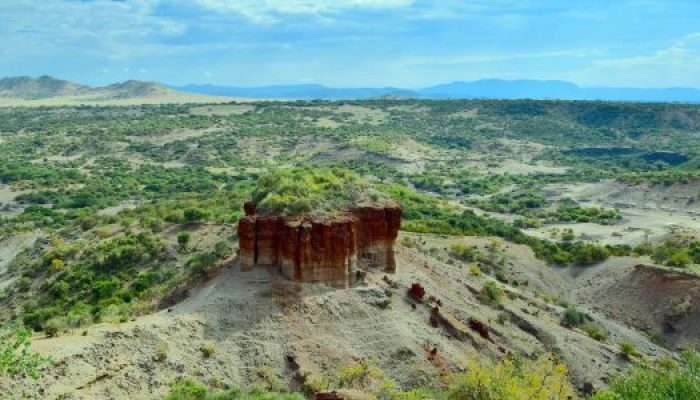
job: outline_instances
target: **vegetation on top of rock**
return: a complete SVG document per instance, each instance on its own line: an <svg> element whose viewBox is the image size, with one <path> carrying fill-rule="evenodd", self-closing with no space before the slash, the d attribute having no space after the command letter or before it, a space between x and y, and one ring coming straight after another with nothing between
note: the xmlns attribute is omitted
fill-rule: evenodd
<svg viewBox="0 0 700 400"><path fill-rule="evenodd" d="M253 193L253 202L257 205L257 212L287 215L310 213L321 215L331 215L340 211L344 211L356 205L363 203L376 203L383 200L383 196L371 187L368 182L355 173L345 169L337 168L330 169L324 168L291 168L289 169L276 169L260 177Z"/></svg>

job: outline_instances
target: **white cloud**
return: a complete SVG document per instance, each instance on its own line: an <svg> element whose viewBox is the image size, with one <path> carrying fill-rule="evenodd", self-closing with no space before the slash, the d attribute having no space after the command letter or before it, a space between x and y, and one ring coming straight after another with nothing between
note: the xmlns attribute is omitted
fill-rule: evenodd
<svg viewBox="0 0 700 400"><path fill-rule="evenodd" d="M232 12L243 16L256 23L274 23L279 21L281 15L312 15L320 17L339 13L348 10L357 9L378 10L405 7L412 4L414 0L194 0L197 4L204 8L218 12Z"/></svg>
<svg viewBox="0 0 700 400"><path fill-rule="evenodd" d="M169 50L164 46L156 45L156 38L173 37L185 33L187 27L181 23L168 19L155 16L154 11L160 0L134 0L112 1L106 0L84 1L58 0L41 2L30 0L12 0L0 8L0 37L12 38L13 42L1 47L5 55L15 55L19 56L65 54L75 51L83 55L92 53L113 58L128 57L140 52L149 53Z"/></svg>
<svg viewBox="0 0 700 400"><path fill-rule="evenodd" d="M695 32L677 39L665 47L645 55L611 58L594 61L590 67L577 73L579 81L586 82L593 82L600 84L624 85L649 87L674 85L681 86L693 85L700 86L700 32Z"/></svg>

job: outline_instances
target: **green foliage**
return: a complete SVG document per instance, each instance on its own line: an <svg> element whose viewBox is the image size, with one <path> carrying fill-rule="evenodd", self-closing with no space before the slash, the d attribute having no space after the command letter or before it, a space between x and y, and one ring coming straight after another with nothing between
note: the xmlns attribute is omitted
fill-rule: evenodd
<svg viewBox="0 0 700 400"><path fill-rule="evenodd" d="M489 302L497 304L500 303L504 295L503 290L495 281L487 281L484 285L481 292L485 299L487 299Z"/></svg>
<svg viewBox="0 0 700 400"><path fill-rule="evenodd" d="M165 398L165 400L305 400L301 394L272 392L266 390L259 387L253 387L246 389L233 389L213 391L200 383L190 379L178 380L172 383L170 392Z"/></svg>
<svg viewBox="0 0 700 400"><path fill-rule="evenodd" d="M602 326L591 322L587 322L581 326L584 332L590 337L598 341L603 341L607 340L608 334Z"/></svg>
<svg viewBox="0 0 700 400"><path fill-rule="evenodd" d="M585 313L580 311L574 307L570 305L565 311L562 317L562 325L570 327L579 327L591 320Z"/></svg>
<svg viewBox="0 0 700 400"><path fill-rule="evenodd" d="M54 335L64 330L77 328L93 321L104 320L122 321L128 317L129 310L139 297L145 297L149 289L166 280L167 276L156 267L147 268L150 264L163 260L166 256L162 242L156 237L142 233L136 234L132 233L86 244L77 242L70 245L60 244L48 249L38 261L35 270L55 270L54 260L58 257L71 260L72 267L59 270L45 288L36 295L34 304L27 303L22 317L25 324L37 330L45 330L47 334Z"/></svg>
<svg viewBox="0 0 700 400"><path fill-rule="evenodd" d="M695 237L684 235L677 235L666 240L655 247L649 244L645 246L636 248L636 251L641 254L649 254L654 261L671 267L684 268L692 264L700 264L700 242Z"/></svg>
<svg viewBox="0 0 700 400"><path fill-rule="evenodd" d="M208 213L204 210L197 208L190 207L184 210L183 215L185 222L189 222L191 223L198 222L208 217Z"/></svg>
<svg viewBox="0 0 700 400"><path fill-rule="evenodd" d="M368 381L381 379L383 375L383 372L375 366L375 362L371 360L361 360L360 362L344 366L340 370L337 375L337 383L340 388L358 386L363 387L367 386Z"/></svg>
<svg viewBox="0 0 700 400"><path fill-rule="evenodd" d="M624 356L629 359L634 358L642 356L641 355L634 345L633 343L627 342L621 342L619 346L620 346L620 353Z"/></svg>
<svg viewBox="0 0 700 400"><path fill-rule="evenodd" d="M186 231L182 231L184 232L180 232L177 236L177 241L180 248L180 249L184 251L189 243L191 238L191 234Z"/></svg>
<svg viewBox="0 0 700 400"><path fill-rule="evenodd" d="M697 352L688 350L683 352L680 362L669 362L661 360L653 364L640 364L633 367L627 372L616 377L612 382L609 389L598 393L594 396L592 400L621 400L625 399L646 400L680 400L700 398L700 357Z"/></svg>
<svg viewBox="0 0 700 400"><path fill-rule="evenodd" d="M36 380L39 376L39 368L49 363L51 360L34 352L30 349L31 339L31 334L28 330L15 326L6 326L0 329L0 376L7 375L13 376L20 375L30 376Z"/></svg>
<svg viewBox="0 0 700 400"><path fill-rule="evenodd" d="M331 169L315 168L311 169L296 168L272 170L269 174L261 176L253 193L253 200L257 205L258 209L263 212L271 212L286 215L314 212L321 213L334 213L345 210L350 207L363 201L369 200L371 189L366 182L353 172L341 169Z"/></svg>
<svg viewBox="0 0 700 400"><path fill-rule="evenodd" d="M603 246L577 241L569 241L553 242L540 239L527 235L515 226L494 218L478 216L472 210L459 211L449 204L398 185L383 185L379 187L403 206L403 219L402 230L424 233L436 233L454 235L497 236L513 242L526 245L532 248L538 257L557 264L572 264L589 265L605 260L611 255L626 255L630 253L631 249L625 246Z"/></svg>
<svg viewBox="0 0 700 400"><path fill-rule="evenodd" d="M478 249L474 246L470 246L462 244L453 244L450 248L450 254L461 261L468 262L475 261L477 256L479 253Z"/></svg>
<svg viewBox="0 0 700 400"><path fill-rule="evenodd" d="M563 364L557 363L551 356L542 356L535 360L515 360L506 358L496 363L488 360L476 360L468 365L468 373L456 375L447 390L446 400L454 400L470 399L477 400L543 400L576 398L576 392L568 381L567 369Z"/></svg>

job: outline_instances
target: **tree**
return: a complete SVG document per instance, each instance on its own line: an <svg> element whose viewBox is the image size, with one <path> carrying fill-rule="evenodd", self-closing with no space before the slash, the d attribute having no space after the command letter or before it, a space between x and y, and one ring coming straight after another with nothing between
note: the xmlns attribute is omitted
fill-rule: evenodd
<svg viewBox="0 0 700 400"><path fill-rule="evenodd" d="M183 215L186 222L197 222L201 220L206 218L208 215L208 213L198 208L187 208L186 210L185 208Z"/></svg>
<svg viewBox="0 0 700 400"><path fill-rule="evenodd" d="M674 252L669 258L666 263L669 266L675 267L684 268L691 264L693 260L686 249L681 249Z"/></svg>

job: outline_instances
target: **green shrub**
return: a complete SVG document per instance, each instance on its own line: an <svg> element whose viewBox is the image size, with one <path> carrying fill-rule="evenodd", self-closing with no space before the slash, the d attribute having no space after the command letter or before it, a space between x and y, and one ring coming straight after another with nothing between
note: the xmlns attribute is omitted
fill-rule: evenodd
<svg viewBox="0 0 700 400"><path fill-rule="evenodd" d="M372 190L367 182L351 171L337 168L333 169L315 168L294 168L290 169L278 169L260 177L253 193L252 199L260 211L287 215L313 212L322 213L336 213L364 201L370 201L378 196L378 192Z"/></svg>
<svg viewBox="0 0 700 400"><path fill-rule="evenodd" d="M700 399L700 355L694 351L683 351L680 362L660 360L653 364L638 364L628 371L614 378L609 388L595 395L592 400L620 400L624 399L645 400L677 400Z"/></svg>
<svg viewBox="0 0 700 400"><path fill-rule="evenodd" d="M481 291L482 294L489 302L499 304L503 297L503 289L494 281L487 281L484 285Z"/></svg>
<svg viewBox="0 0 700 400"><path fill-rule="evenodd" d="M586 334L590 337L598 341L605 341L607 338L607 333L601 325L595 324L591 322L587 322L581 327Z"/></svg>
<svg viewBox="0 0 700 400"><path fill-rule="evenodd" d="M209 217L209 213L207 211L197 208L188 208L184 210L183 215L185 222L193 223L198 222Z"/></svg>
<svg viewBox="0 0 700 400"><path fill-rule="evenodd" d="M620 353L625 357L628 359L639 357L641 356L641 355L633 344L629 342L621 342L619 346L620 346Z"/></svg>
<svg viewBox="0 0 700 400"><path fill-rule="evenodd" d="M184 232L180 232L177 236L177 241L179 248L180 251L182 252L186 251L191 238L191 234L186 231L182 231Z"/></svg>
<svg viewBox="0 0 700 400"><path fill-rule="evenodd" d="M468 372L464 374L459 374L455 376L446 393L446 400L508 400L517 399L542 400L576 398L576 392L569 382L565 365L557 363L552 357L542 356L535 360L515 360L507 358L495 363L489 360L476 360L468 365Z"/></svg>
<svg viewBox="0 0 700 400"><path fill-rule="evenodd" d="M479 276L482 274L481 270L478 265L474 264L473 264L469 266L469 271L472 276Z"/></svg>
<svg viewBox="0 0 700 400"><path fill-rule="evenodd" d="M474 261L479 253L479 250L474 246L470 246L462 244L453 244L450 248L450 254L454 257L461 261L468 262Z"/></svg>
<svg viewBox="0 0 700 400"><path fill-rule="evenodd" d="M562 317L562 325L569 327L580 327L589 320L588 316L574 307L570 305L565 311Z"/></svg>
<svg viewBox="0 0 700 400"><path fill-rule="evenodd" d="M30 347L31 343L31 332L21 327L13 326L7 326L0 329L0 375L19 376L24 375L29 376L35 379L39 378L39 368L44 365L48 364L51 360L32 351Z"/></svg>
<svg viewBox="0 0 700 400"><path fill-rule="evenodd" d="M213 391L199 382L189 379L183 379L174 381L171 385L170 393L166 396L165 400L305 400L301 394L293 393L286 393L274 392L255 386L244 389L231 389L223 391Z"/></svg>
<svg viewBox="0 0 700 400"><path fill-rule="evenodd" d="M205 343L200 346L200 350L202 354L205 358L209 358L215 353L216 349L215 345L212 343Z"/></svg>

